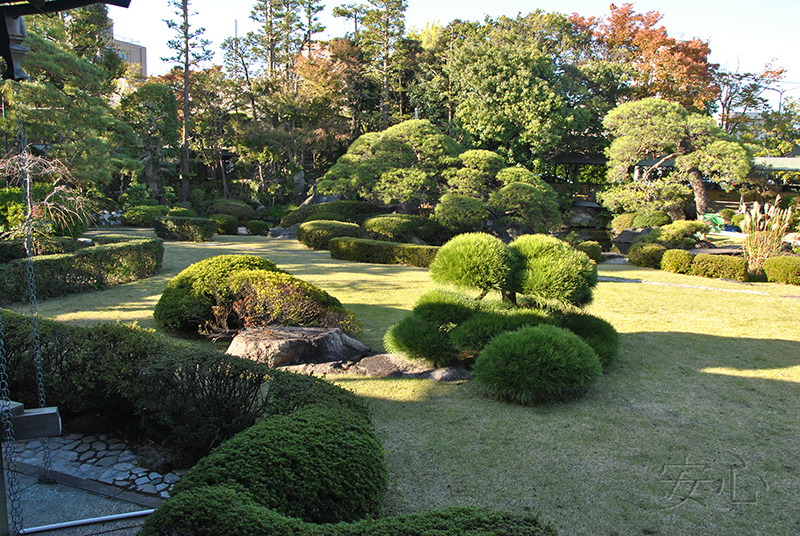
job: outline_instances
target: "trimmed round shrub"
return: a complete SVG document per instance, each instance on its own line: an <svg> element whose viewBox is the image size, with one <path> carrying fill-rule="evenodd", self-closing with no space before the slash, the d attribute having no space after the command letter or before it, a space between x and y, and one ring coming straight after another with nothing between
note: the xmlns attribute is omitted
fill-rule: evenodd
<svg viewBox="0 0 800 536"><path fill-rule="evenodd" d="M698 254L694 259L693 266L692 275L713 278L723 278L746 282L750 279L747 260L742 257L738 257L727 255Z"/></svg>
<svg viewBox="0 0 800 536"><path fill-rule="evenodd" d="M598 241L583 241L576 245L575 249L584 253L592 260L596 263L599 263L603 261L602 248Z"/></svg>
<svg viewBox="0 0 800 536"><path fill-rule="evenodd" d="M767 277L768 281L796 285L800 285L800 257L786 256L777 256L766 259L763 266L764 271Z"/></svg>
<svg viewBox="0 0 800 536"><path fill-rule="evenodd" d="M576 394L590 385L602 375L601 363L595 351L577 335L566 329L548 325L539 325L501 334L492 339L479 356L472 370L474 380L495 397L525 405L563 399Z"/></svg>
<svg viewBox="0 0 800 536"><path fill-rule="evenodd" d="M437 287L421 296L414 305L413 312L429 322L441 327L462 323L474 314L478 308L479 302L464 294L453 290Z"/></svg>
<svg viewBox="0 0 800 536"><path fill-rule="evenodd" d="M448 193L443 195L440 199L434 210L434 218L449 229L466 232L478 230L483 228L490 217L490 213L487 208L484 202L479 199L464 195Z"/></svg>
<svg viewBox="0 0 800 536"><path fill-rule="evenodd" d="M321 220L336 221L346 221L346 219L340 214L332 212L320 212L309 215L305 220L306 222L311 221Z"/></svg>
<svg viewBox="0 0 800 536"><path fill-rule="evenodd" d="M300 225L296 232L296 236L297 240L307 247L314 249L320 249L325 250L329 249L329 243L331 239L341 237L350 237L361 238L362 232L360 225L352 223L326 220L319 220L306 222Z"/></svg>
<svg viewBox="0 0 800 536"><path fill-rule="evenodd" d="M681 274L691 274L693 269L694 256L686 250L680 249L671 249L663 252L661 260L660 268L665 271Z"/></svg>
<svg viewBox="0 0 800 536"><path fill-rule="evenodd" d="M386 210L375 206L367 202L359 201L334 201L332 202L303 206L292 212L283 218L280 223L280 227L287 228L299 223L304 222L310 215L322 212L330 212L338 214L344 217L346 221L361 225L367 218L376 214L388 212Z"/></svg>
<svg viewBox="0 0 800 536"><path fill-rule="evenodd" d="M612 219L611 223L611 227L617 234L626 229L633 228L633 223L638 215L637 213L625 213L617 216Z"/></svg>
<svg viewBox="0 0 800 536"><path fill-rule="evenodd" d="M461 353L462 357L466 354L474 357L481 353L492 338L503 333L513 331L525 326L534 326L553 322L552 318L544 311L526 308L510 309L506 312L494 311L484 311L478 312L452 330L450 336L452 343Z"/></svg>
<svg viewBox="0 0 800 536"><path fill-rule="evenodd" d="M238 235L238 220L232 216L225 214L216 214L210 216L208 218L217 222L217 234L224 235Z"/></svg>
<svg viewBox="0 0 800 536"><path fill-rule="evenodd" d="M249 220L245 226L249 234L254 235L265 235L269 232L270 228L269 223L259 220Z"/></svg>
<svg viewBox="0 0 800 536"><path fill-rule="evenodd" d="M491 290L511 290L514 286L514 275L518 272L519 261L512 251L499 239L486 233L467 233L455 237L442 246L430 267L431 277L434 282L442 284L452 284L460 287L480 289L482 297Z"/></svg>
<svg viewBox="0 0 800 536"><path fill-rule="evenodd" d="M585 313L567 313L560 316L557 320L557 325L567 329L576 334L594 350L604 368L616 360L619 354L619 334L611 324L601 318Z"/></svg>
<svg viewBox="0 0 800 536"><path fill-rule="evenodd" d="M162 328L173 331L195 329L213 318L213 307L217 298L225 299L230 291L226 287L228 276L236 272L248 270L258 270L279 271L276 265L270 261L253 255L222 255L209 258L189 266L169 282L154 310L154 318Z"/></svg>
<svg viewBox="0 0 800 536"><path fill-rule="evenodd" d="M244 225L247 221L255 219L256 215L255 211L250 205L243 201L235 199L218 199L211 205L211 211L216 214L226 214L234 217L240 225Z"/></svg>
<svg viewBox="0 0 800 536"><path fill-rule="evenodd" d="M170 209L162 205L143 205L126 209L123 215L123 220L126 225L137 227L153 227L153 218L166 216Z"/></svg>
<svg viewBox="0 0 800 536"><path fill-rule="evenodd" d="M432 219L421 216L400 214L387 214L369 218L363 224L366 235L370 238L377 240L383 240L392 242L409 243L421 241L431 245L441 245L450 238L450 234L444 225Z"/></svg>
<svg viewBox="0 0 800 536"><path fill-rule="evenodd" d="M195 218L199 217L197 212L192 209L188 208L177 207L169 210L167 214L168 217Z"/></svg>
<svg viewBox="0 0 800 536"><path fill-rule="evenodd" d="M632 223L632 227L637 228L645 228L658 227L670 224L672 222L672 218L668 214L658 211L647 214L637 214Z"/></svg>
<svg viewBox="0 0 800 536"><path fill-rule="evenodd" d="M273 417L236 435L193 467L175 487L174 494L221 485L250 497L260 505L287 516L314 523L334 523L380 517L387 486L387 475L381 443L368 420L350 410L339 407L310 406L284 416Z"/></svg>
<svg viewBox="0 0 800 536"><path fill-rule="evenodd" d="M631 264L641 267L660 269L662 257L667 250L665 246L655 243L640 243L632 245L628 252L628 259Z"/></svg>
<svg viewBox="0 0 800 536"><path fill-rule="evenodd" d="M562 218L558 203L558 196L551 186L536 177L535 184L515 182L494 191L490 196L487 204L495 214L504 214L499 221L513 225L526 227L534 232L543 233L551 229L556 229L562 225Z"/></svg>
<svg viewBox="0 0 800 536"><path fill-rule="evenodd" d="M593 298L593 289L597 283L597 266L586 254L577 250L566 243L554 237L546 235L525 235L513 241L509 246L523 262L516 289L519 293L532 296L538 299L581 307L590 304Z"/></svg>
<svg viewBox="0 0 800 536"><path fill-rule="evenodd" d="M401 353L412 359L418 359L426 361L436 367L446 367L458 362L457 352L450 339L448 332L442 329L435 323L427 320L417 313L411 313L389 328L384 337L384 347L388 352Z"/></svg>
<svg viewBox="0 0 800 536"><path fill-rule="evenodd" d="M736 211L730 208L726 208L719 211L719 215L723 218L724 222L729 224L733 223L733 217L736 216Z"/></svg>

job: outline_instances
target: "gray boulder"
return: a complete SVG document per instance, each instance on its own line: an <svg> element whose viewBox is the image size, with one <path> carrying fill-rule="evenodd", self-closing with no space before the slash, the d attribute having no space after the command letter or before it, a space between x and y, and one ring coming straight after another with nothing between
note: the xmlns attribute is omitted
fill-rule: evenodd
<svg viewBox="0 0 800 536"><path fill-rule="evenodd" d="M338 328L313 328L301 327L269 326L262 328L253 328L245 330L233 339L226 353L266 364L273 367L341 361L355 361L370 353L369 348L345 334Z"/></svg>
<svg viewBox="0 0 800 536"><path fill-rule="evenodd" d="M627 229L621 232L619 235L612 239L613 245L623 254L627 254L635 239L648 234L652 231L652 228L645 228L641 229Z"/></svg>

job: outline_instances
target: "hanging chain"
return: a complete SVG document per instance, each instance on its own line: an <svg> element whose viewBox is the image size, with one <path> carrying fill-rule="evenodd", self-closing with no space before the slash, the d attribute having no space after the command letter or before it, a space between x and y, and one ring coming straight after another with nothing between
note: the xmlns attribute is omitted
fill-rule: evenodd
<svg viewBox="0 0 800 536"><path fill-rule="evenodd" d="M20 485L18 477L14 448L15 444L13 422L10 406L10 395L7 371L7 363L4 342L5 336L2 318L0 314L0 411L2 415L2 441L4 445L2 449L4 467L6 472L5 477L8 505L8 513L10 514L9 527L13 535L19 534L23 527L23 518L20 499Z"/></svg>
<svg viewBox="0 0 800 536"><path fill-rule="evenodd" d="M29 152L29 148L21 113L19 113L20 94L20 83L14 82L14 89L17 106L17 149L21 158L20 171L20 177L23 195L23 203L27 209L25 223L26 268L28 285L28 292L31 309L32 346L36 371L38 401L40 409L46 407L42 357L36 289L36 283L32 258L34 248L32 230L33 217L32 212L33 207L32 182L27 172L27 164ZM49 437L42 437L44 474L41 479L45 482L51 482L51 457Z"/></svg>

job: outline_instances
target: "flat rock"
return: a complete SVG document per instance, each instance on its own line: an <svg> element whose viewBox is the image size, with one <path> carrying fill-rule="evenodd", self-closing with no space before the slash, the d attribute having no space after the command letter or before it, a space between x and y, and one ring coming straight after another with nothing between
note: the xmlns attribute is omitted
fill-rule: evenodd
<svg viewBox="0 0 800 536"><path fill-rule="evenodd" d="M330 363L301 365L284 367L284 369L295 372L319 376L327 374L336 375L356 375L383 378L406 378L427 379L446 382L467 380L470 376L469 372L461 365L452 367L435 369L420 362L412 361L399 354L383 353L369 356L355 362L342 361Z"/></svg>
<svg viewBox="0 0 800 536"><path fill-rule="evenodd" d="M236 336L225 353L267 364L272 367L299 365L313 363L326 363L357 360L369 353L369 348L345 334L338 328L318 328L272 326L268 327L247 329Z"/></svg>

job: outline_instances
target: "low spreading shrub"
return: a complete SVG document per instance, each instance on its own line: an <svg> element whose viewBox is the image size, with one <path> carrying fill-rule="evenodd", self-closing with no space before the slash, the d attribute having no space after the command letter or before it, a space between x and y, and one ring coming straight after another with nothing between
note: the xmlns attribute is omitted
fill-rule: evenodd
<svg viewBox="0 0 800 536"><path fill-rule="evenodd" d="M586 254L577 250L566 243L554 237L546 235L525 235L511 242L510 248L523 262L515 291L549 302L556 302L580 307L590 304L593 298L593 289L597 283L597 266Z"/></svg>
<svg viewBox="0 0 800 536"><path fill-rule="evenodd" d="M680 249L671 249L663 252L660 266L662 270L674 273L683 274L692 274L693 268L694 256L686 250Z"/></svg>
<svg viewBox="0 0 800 536"><path fill-rule="evenodd" d="M747 260L743 258L723 255L698 254L694 259L692 274L698 276L713 278L721 278L732 279L744 282L749 280Z"/></svg>
<svg viewBox="0 0 800 536"><path fill-rule="evenodd" d="M654 229L648 234L636 238L634 243L659 243L670 248L691 249L700 239L701 235L707 233L710 229L709 225L702 221L690 220L679 220L670 224Z"/></svg>
<svg viewBox="0 0 800 536"><path fill-rule="evenodd" d="M238 235L238 220L233 216L225 214L215 214L208 217L209 219L215 221L217 224L217 229L216 233L222 235Z"/></svg>
<svg viewBox="0 0 800 536"><path fill-rule="evenodd" d="M369 203L360 201L334 201L332 202L303 206L292 212L283 218L280 223L280 227L287 228L299 223L306 221L309 216L321 212L332 212L343 216L347 222L354 223L361 225L369 217L387 211Z"/></svg>
<svg viewBox="0 0 800 536"><path fill-rule="evenodd" d="M584 253L592 260L596 263L599 263L603 261L602 248L598 241L584 241L579 243L574 248Z"/></svg>
<svg viewBox="0 0 800 536"><path fill-rule="evenodd" d="M256 215L255 209L245 202L237 199L218 199L211 205L211 211L216 214L225 214L235 217L239 225L244 225L247 221L255 219Z"/></svg>
<svg viewBox="0 0 800 536"><path fill-rule="evenodd" d="M664 212L657 211L647 214L637 214L633 220L631 226L634 228L643 228L658 227L670 224L672 222L672 218Z"/></svg>
<svg viewBox="0 0 800 536"><path fill-rule="evenodd" d="M457 350L450 340L448 331L427 320L420 315L412 312L388 329L383 340L387 351L395 353L401 353L412 359L423 360L436 367L446 367L455 364L458 360Z"/></svg>
<svg viewBox="0 0 800 536"><path fill-rule="evenodd" d="M359 238L363 234L360 225L346 222L340 222L325 220L318 220L303 223L297 229L296 234L297 240L307 247L314 249L329 249L329 243L331 239L341 237L352 237Z"/></svg>
<svg viewBox="0 0 800 536"><path fill-rule="evenodd" d="M465 195L447 193L442 196L435 207L433 217L443 225L454 232L469 232L482 229L490 217L490 213L484 202L480 199Z"/></svg>
<svg viewBox="0 0 800 536"><path fill-rule="evenodd" d="M137 227L153 227L153 220L158 217L166 216L170 209L162 205L144 205L128 208L126 209L123 215L123 220L126 225Z"/></svg>
<svg viewBox="0 0 800 536"><path fill-rule="evenodd" d="M625 213L617 216L612 219L611 223L611 227L616 234L618 234L624 230L630 228L634 227L633 223L635 219L638 215L637 213Z"/></svg>
<svg viewBox="0 0 800 536"><path fill-rule="evenodd" d="M331 258L358 262L382 264L397 264L421 267L429 267L438 253L439 248L435 246L425 246L413 244L402 244L357 238L347 237L332 238L329 243Z"/></svg>
<svg viewBox="0 0 800 536"><path fill-rule="evenodd" d="M788 256L771 257L765 260L763 266L768 281L796 285L800 285L800 257Z"/></svg>
<svg viewBox="0 0 800 536"><path fill-rule="evenodd" d="M346 221L345 217L340 214L332 212L320 212L309 215L304 221L328 220L329 221Z"/></svg>
<svg viewBox="0 0 800 536"><path fill-rule="evenodd" d="M377 240L405 243L412 243L423 242L431 245L440 246L452 236L445 226L435 220L421 216L398 214L388 214L372 217L366 220L363 225L367 237Z"/></svg>
<svg viewBox="0 0 800 536"><path fill-rule="evenodd" d="M153 219L153 225L155 234L162 239L169 240L196 242L203 242L210 239L216 234L217 228L217 222L209 219L201 218L158 217Z"/></svg>
<svg viewBox="0 0 800 536"><path fill-rule="evenodd" d="M665 246L655 243L636 243L628 250L628 258L630 263L636 266L649 268L660 269L662 258L667 249Z"/></svg>
<svg viewBox="0 0 800 536"><path fill-rule="evenodd" d="M565 314L557 315L556 324L560 327L565 328L577 335L594 350L604 368L617 359L619 352L619 334L611 324L601 318L585 313L577 313L571 312Z"/></svg>
<svg viewBox="0 0 800 536"><path fill-rule="evenodd" d="M442 246L430 267L431 277L434 282L442 284L451 284L461 287L481 290L481 298L492 290L509 291L514 288L514 275L518 272L519 261L513 252L499 239L486 233L466 233L455 237Z"/></svg>
<svg viewBox="0 0 800 536"><path fill-rule="evenodd" d="M524 308L519 308L503 312L495 311L481 311L474 314L467 320L460 324L450 332L450 337L453 344L459 351L462 356L477 357L483 350L492 338L503 333L515 330L525 326L534 326L542 324L552 323L553 319L547 314L540 310Z"/></svg>
<svg viewBox="0 0 800 536"><path fill-rule="evenodd" d="M259 220L249 220L245 226L249 234L254 235L265 235L269 232L270 228L269 223Z"/></svg>
<svg viewBox="0 0 800 536"><path fill-rule="evenodd" d="M84 248L69 254L38 256L31 259L34 271L37 296L40 300L76 293L106 288L149 277L157 273L163 262L164 247L162 239L132 239L126 242L115 243ZM28 289L26 261L19 258L5 265L0 283L0 304L26 300Z"/></svg>
<svg viewBox="0 0 800 536"><path fill-rule="evenodd" d="M168 211L167 216L170 217L191 218L195 218L199 217L197 212L190 208L174 207Z"/></svg>
<svg viewBox="0 0 800 536"><path fill-rule="evenodd" d="M592 348L578 336L566 329L548 325L540 325L533 327L523 327L516 331L501 334L492 339L477 359L472 371L473 379L495 397L525 405L562 399L574 395L594 382L603 373L599 358Z"/></svg>
<svg viewBox="0 0 800 536"><path fill-rule="evenodd" d="M411 311L441 329L445 329L449 326L461 324L471 317L479 308L480 303L465 294L446 288L437 287L421 295Z"/></svg>
<svg viewBox="0 0 800 536"><path fill-rule="evenodd" d="M174 488L175 494L222 485L250 497L257 503L281 514L313 523L336 523L381 516L387 485L387 475L381 445L370 423L346 408L315 405L297 410L288 415L273 417L234 436L191 469Z"/></svg>

